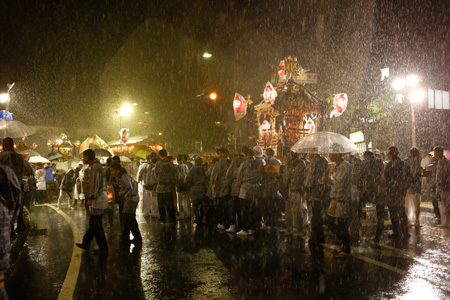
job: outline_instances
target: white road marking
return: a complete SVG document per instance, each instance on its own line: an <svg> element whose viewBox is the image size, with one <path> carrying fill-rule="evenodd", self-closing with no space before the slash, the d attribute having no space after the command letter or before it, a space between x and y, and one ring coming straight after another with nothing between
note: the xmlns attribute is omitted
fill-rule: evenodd
<svg viewBox="0 0 450 300"><path fill-rule="evenodd" d="M79 273L81 263L82 253L82 249L78 248L75 244L77 241L81 241L81 236L80 231L77 225L67 214L62 211L57 209L54 205L48 204L44 204L53 209L63 217L67 221L71 228L73 235L73 248L71 261L63 284L58 297L58 300L72 299L76 285Z"/></svg>

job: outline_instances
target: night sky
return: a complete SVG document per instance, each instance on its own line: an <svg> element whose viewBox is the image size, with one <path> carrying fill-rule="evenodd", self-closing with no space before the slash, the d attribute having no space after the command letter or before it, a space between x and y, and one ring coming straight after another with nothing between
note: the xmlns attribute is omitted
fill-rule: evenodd
<svg viewBox="0 0 450 300"><path fill-rule="evenodd" d="M159 99L143 96L138 101L142 110L152 110L152 101L165 101L169 108L181 101L191 101L191 97L206 84L222 88L225 97L231 97L234 91L257 95L270 77L273 66L286 55L293 54L300 57L314 51L314 46L305 42L312 37L301 30L311 19L311 10L327 10L327 1L257 1L253 0L181 1L174 0L146 1L108 1L104 0L88 1L40 1L22 0L18 1L2 1L0 5L1 44L0 49L0 89L5 89L8 82L16 82L12 92L11 110L17 119L31 125L50 125L72 127L80 126L97 128L105 125L104 119L97 116L110 113L121 100L113 99L102 91L102 77L114 58L127 43L134 32L150 20L159 24L149 29L164 32L168 27L178 29L196 50L216 50L223 64L238 66L233 70L253 75L245 89L242 84L225 81L210 72L197 81L189 79L186 89L171 89L179 83L161 75L163 83L151 82ZM449 45L449 7L445 0L431 1L405 0L394 3L386 1L375 1L376 36L373 45L373 59L395 66L397 70L406 69L424 70L437 88L446 89L449 85L449 57L445 50ZM168 125L160 119L154 119L147 122L157 130ZM200 107L184 104L174 110L187 111ZM156 74L152 79L158 80L158 67L150 64L148 72ZM124 97L131 88L117 87L119 95ZM170 130L176 132L182 130L185 125L172 126ZM186 70L178 70L190 78L197 76ZM339 2L342 7L357 2L348 0ZM175 48L168 55L179 56ZM162 114L155 105L155 114ZM353 27L342 30L358 30ZM174 119L166 117L172 124ZM166 62L168 57L161 55ZM180 113L174 118L179 120ZM307 43L309 48L303 48Z"/></svg>

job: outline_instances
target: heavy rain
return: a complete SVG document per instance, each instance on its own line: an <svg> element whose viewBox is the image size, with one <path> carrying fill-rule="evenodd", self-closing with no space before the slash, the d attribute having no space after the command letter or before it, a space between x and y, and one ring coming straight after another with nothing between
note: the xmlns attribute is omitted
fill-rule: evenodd
<svg viewBox="0 0 450 300"><path fill-rule="evenodd" d="M450 73L450 7L446 0L283 0L201 0L83 1L26 0L0 2L0 133L2 140L0 159L0 225L0 299L440 299L450 299Z"/></svg>

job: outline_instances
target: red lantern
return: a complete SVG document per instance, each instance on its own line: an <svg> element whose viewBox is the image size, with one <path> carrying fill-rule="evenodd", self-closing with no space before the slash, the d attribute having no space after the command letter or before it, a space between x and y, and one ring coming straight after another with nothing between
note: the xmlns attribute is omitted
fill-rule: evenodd
<svg viewBox="0 0 450 300"><path fill-rule="evenodd" d="M264 91L264 99L266 103L274 104L273 103L277 97L277 93L276 91L273 87L273 85L269 82L267 82Z"/></svg>

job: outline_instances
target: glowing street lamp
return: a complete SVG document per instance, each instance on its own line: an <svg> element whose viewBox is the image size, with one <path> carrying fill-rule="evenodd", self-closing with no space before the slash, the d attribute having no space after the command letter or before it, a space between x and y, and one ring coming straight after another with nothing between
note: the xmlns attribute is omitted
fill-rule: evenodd
<svg viewBox="0 0 450 300"><path fill-rule="evenodd" d="M212 56L213 55L207 52L205 52L202 57L205 58L211 58Z"/></svg>
<svg viewBox="0 0 450 300"><path fill-rule="evenodd" d="M401 78L396 78L393 82L393 86L395 90L399 91L403 89L405 86L405 80Z"/></svg>
<svg viewBox="0 0 450 300"><path fill-rule="evenodd" d="M130 115L132 111L132 106L131 106L128 104L127 104L122 105L122 106L118 112L119 118L119 125L120 129L122 129L121 122L123 117Z"/></svg>
<svg viewBox="0 0 450 300"><path fill-rule="evenodd" d="M423 101L425 97L425 92L420 89L414 89L409 92L408 97L411 107L412 131L412 142L413 146L416 146L416 130L415 109L415 105ZM404 89L406 85L411 88L416 87L419 82L419 78L415 75L410 75L405 78L407 79L400 78L396 78L393 83L394 90L400 91ZM396 98L401 104L404 95L400 94L396 94Z"/></svg>

